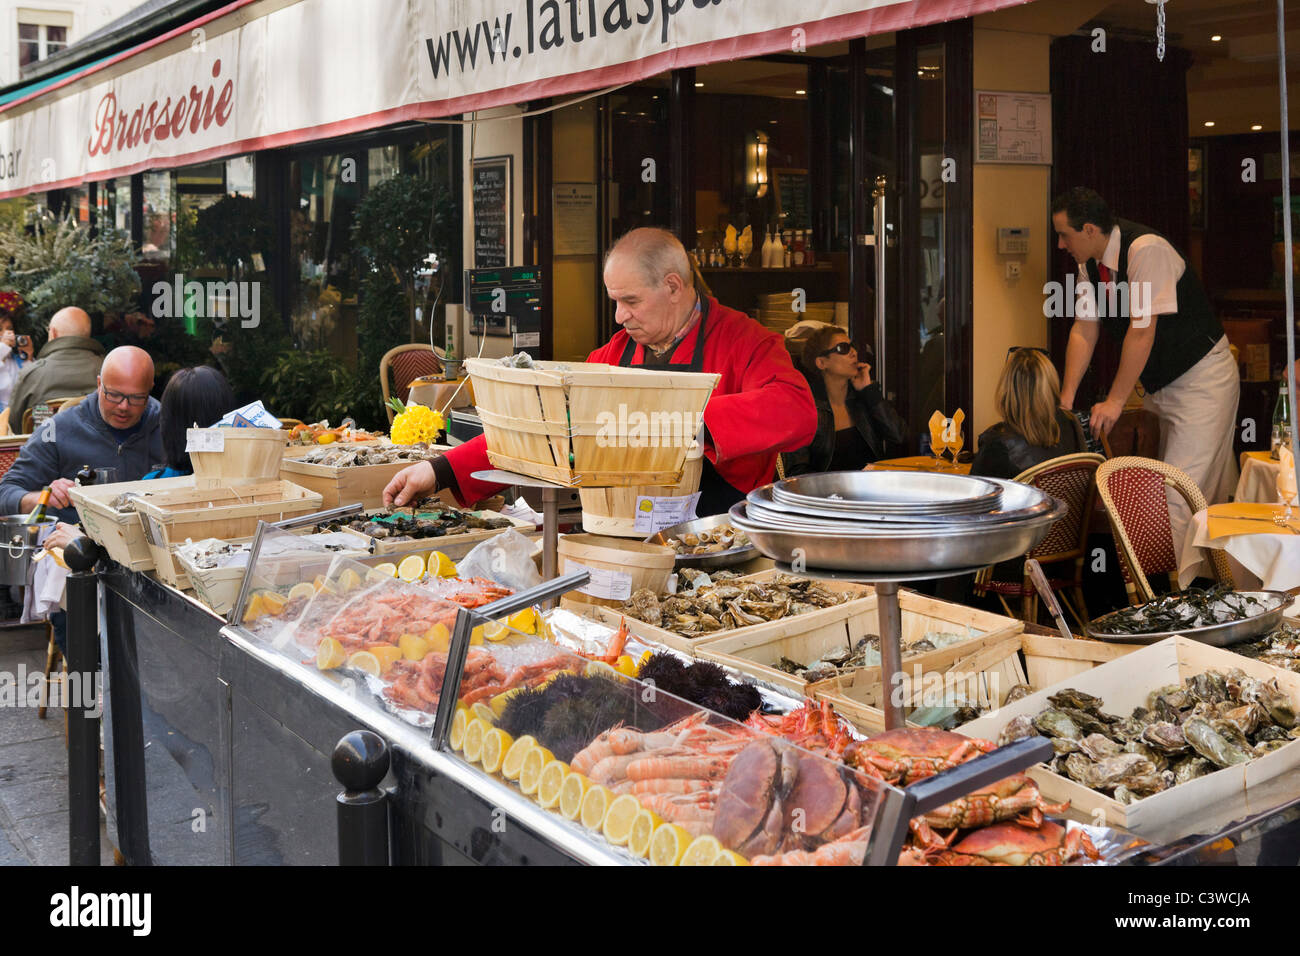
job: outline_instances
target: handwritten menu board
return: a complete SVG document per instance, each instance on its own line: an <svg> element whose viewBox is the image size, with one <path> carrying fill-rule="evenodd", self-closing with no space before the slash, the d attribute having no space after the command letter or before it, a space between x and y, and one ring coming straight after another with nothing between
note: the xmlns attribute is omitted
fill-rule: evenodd
<svg viewBox="0 0 1300 956"><path fill-rule="evenodd" d="M500 268L508 265L511 247L510 224L512 199L512 157L508 155L473 160L472 173L474 263L477 268Z"/></svg>
<svg viewBox="0 0 1300 956"><path fill-rule="evenodd" d="M808 229L812 227L810 182L807 169L774 169L776 189L777 212L783 229Z"/></svg>

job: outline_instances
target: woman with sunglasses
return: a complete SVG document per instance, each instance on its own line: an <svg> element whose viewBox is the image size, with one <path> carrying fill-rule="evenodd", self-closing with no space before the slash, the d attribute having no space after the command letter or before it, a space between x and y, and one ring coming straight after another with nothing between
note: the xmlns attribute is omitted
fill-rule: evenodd
<svg viewBox="0 0 1300 956"><path fill-rule="evenodd" d="M1077 418L1060 407L1060 379L1048 356L1039 349L1019 348L1010 353L996 388L995 401L1003 420L979 435L977 452L972 464L971 474L1006 479L1011 479L1031 467L1056 457L1088 450L1086 439Z"/></svg>
<svg viewBox="0 0 1300 956"><path fill-rule="evenodd" d="M903 441L904 424L900 415L884 398L879 385L872 381L870 364L861 361L847 334L837 327L828 325L816 331L806 340L802 360L802 370L810 385L817 411L818 423L816 434L809 445L787 456L785 473L792 475L808 472L859 470L868 464L886 457L889 446Z"/></svg>

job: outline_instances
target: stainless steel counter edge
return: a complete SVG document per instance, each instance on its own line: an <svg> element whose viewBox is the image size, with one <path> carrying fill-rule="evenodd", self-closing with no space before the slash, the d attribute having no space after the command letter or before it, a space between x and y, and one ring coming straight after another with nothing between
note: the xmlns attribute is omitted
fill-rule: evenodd
<svg viewBox="0 0 1300 956"><path fill-rule="evenodd" d="M626 865L635 862L632 857L584 838L569 825L505 785L475 769L453 754L434 751L427 732L413 727L392 716L365 704L320 675L316 674L259 645L239 626L225 625L220 632L233 645L294 680L304 688L355 717L363 726L372 728L383 736L390 745L399 747L432 772L451 780L494 806L499 807L525 827L582 863L590 865Z"/></svg>

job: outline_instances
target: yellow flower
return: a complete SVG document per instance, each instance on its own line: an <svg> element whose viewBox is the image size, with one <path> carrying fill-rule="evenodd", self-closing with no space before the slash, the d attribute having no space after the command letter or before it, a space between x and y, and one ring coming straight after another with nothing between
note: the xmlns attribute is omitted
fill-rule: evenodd
<svg viewBox="0 0 1300 956"><path fill-rule="evenodd" d="M425 406L417 404L408 404L394 419L390 432L391 441L395 444L433 443L444 427L443 416Z"/></svg>

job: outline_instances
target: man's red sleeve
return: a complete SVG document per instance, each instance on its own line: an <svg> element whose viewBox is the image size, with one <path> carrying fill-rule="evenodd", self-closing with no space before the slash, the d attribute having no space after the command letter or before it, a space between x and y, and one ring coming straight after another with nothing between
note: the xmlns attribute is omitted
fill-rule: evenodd
<svg viewBox="0 0 1300 956"><path fill-rule="evenodd" d="M817 413L807 381L792 365L789 354L779 336L762 335L744 343L733 342L718 346L732 349L748 347L748 359L739 349L734 362L740 367L740 381L730 394L713 394L705 408L704 419L718 462L753 455L794 451L811 443L817 428Z"/></svg>
<svg viewBox="0 0 1300 956"><path fill-rule="evenodd" d="M473 439L451 449L445 453L444 458L456 477L457 487L452 489L461 507L466 507L473 503L496 494L504 485L479 481L471 477L473 472L492 468L487 452L485 435L479 435Z"/></svg>

